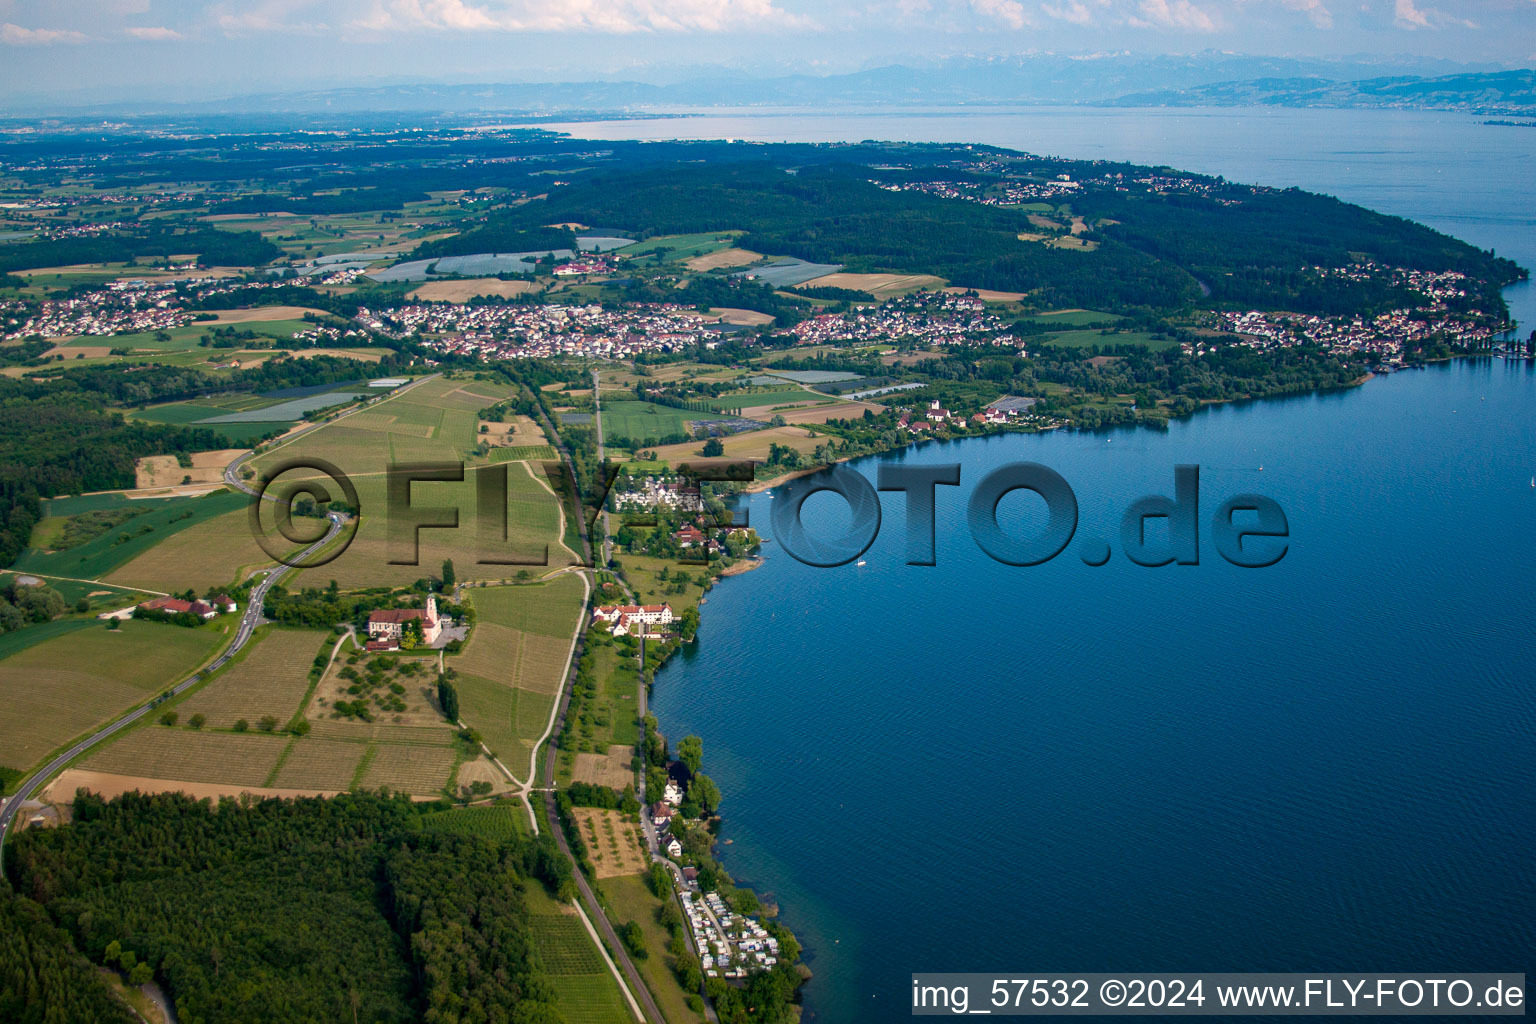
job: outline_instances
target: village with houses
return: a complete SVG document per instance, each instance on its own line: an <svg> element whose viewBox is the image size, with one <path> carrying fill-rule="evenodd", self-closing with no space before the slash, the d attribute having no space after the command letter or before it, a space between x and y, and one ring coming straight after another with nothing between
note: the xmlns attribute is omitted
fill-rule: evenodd
<svg viewBox="0 0 1536 1024"><path fill-rule="evenodd" d="M770 969L779 961L780 942L756 917L734 911L717 891L701 889L699 868L690 864L673 825L684 826L684 819L677 808L684 802L691 773L679 762L671 763L662 798L646 807L647 833L657 852L672 862L677 894L683 907L688 928L706 978L742 979L753 973ZM692 825L702 827L696 820Z"/></svg>

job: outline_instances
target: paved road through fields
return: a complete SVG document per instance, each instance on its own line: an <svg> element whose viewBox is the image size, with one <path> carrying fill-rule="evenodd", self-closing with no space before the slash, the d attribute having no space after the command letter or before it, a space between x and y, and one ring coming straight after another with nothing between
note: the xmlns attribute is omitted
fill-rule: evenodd
<svg viewBox="0 0 1536 1024"><path fill-rule="evenodd" d="M246 644L263 619L264 599L270 588L292 568L284 564L265 571L265 575L253 587L233 640L223 653L204 669L75 744L33 775L9 798L0 814L0 865L3 865L4 844L15 818L24 802L48 780L52 778L71 761L87 750L147 715L167 699L177 695L201 681L205 675L222 667ZM300 561L322 548L335 538L344 527L345 519L332 514L328 531L293 560Z"/></svg>

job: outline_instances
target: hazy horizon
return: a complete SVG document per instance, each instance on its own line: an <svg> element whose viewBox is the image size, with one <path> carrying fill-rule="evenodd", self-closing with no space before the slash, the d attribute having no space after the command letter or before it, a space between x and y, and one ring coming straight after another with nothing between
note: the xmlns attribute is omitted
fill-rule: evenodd
<svg viewBox="0 0 1536 1024"><path fill-rule="evenodd" d="M807 0L579 0L556 6L513 0L267 0L241 4L204 0L0 0L0 83L13 106L22 100L57 104L202 99L270 92L419 83L444 84L629 81L663 85L713 74L758 77L793 74L834 75L895 64L920 65L955 57L1016 58L1039 53L1075 57L1249 55L1380 68L1383 74L1522 67L1536 63L1536 0L1007 0L900 0L890 5L855 3L830 8Z"/></svg>

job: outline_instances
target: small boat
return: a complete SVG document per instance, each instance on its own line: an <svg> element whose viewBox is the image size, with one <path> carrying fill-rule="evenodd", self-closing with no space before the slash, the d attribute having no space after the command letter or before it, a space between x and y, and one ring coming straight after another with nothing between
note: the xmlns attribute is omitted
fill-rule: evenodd
<svg viewBox="0 0 1536 1024"><path fill-rule="evenodd" d="M866 560L859 560L855 566L862 567L866 565Z"/></svg>
<svg viewBox="0 0 1536 1024"><path fill-rule="evenodd" d="M1264 467L1262 464L1258 467L1258 471L1264 471Z"/></svg>

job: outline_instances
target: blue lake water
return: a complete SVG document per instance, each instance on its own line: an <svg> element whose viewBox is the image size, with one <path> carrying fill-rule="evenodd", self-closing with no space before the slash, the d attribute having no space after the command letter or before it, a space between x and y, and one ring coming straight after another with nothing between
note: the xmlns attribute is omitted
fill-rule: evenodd
<svg viewBox="0 0 1536 1024"><path fill-rule="evenodd" d="M669 736L704 736L706 768L726 793L723 859L736 876L775 892L812 954L807 1013L824 1022L903 1019L911 971L1228 970L1529 970L1536 943L1536 621L1529 598L1536 573L1536 367L1487 358L1390 375L1350 391L1209 409L1165 432L1059 433L924 445L883 459L962 464L961 487L939 489L937 566L905 566L902 497L883 495L884 524L862 567L810 569L769 543L767 564L710 592L699 641L659 674L651 703ZM569 126L592 137L899 138L986 142L1063 155L1121 157L1324 191L1429 224L1536 265L1529 183L1536 133L1442 115L1315 111L1055 111L947 116L713 114L680 120ZM1082 508L1077 538L1106 537L1117 553L1103 568L1084 566L1074 545L1047 566L1014 569L987 559L964 528L965 497L990 468L1020 459L1042 462L1066 476ZM1137 496L1171 492L1175 464L1201 465L1201 565L1147 569L1119 553L1119 515ZM1277 566L1247 571L1221 561L1209 539L1209 515L1223 498L1246 490L1275 498L1290 519L1290 551ZM831 532L843 514L826 495L806 504L808 521ZM1002 505L1008 525L1028 530L1036 511L1018 494ZM1508 294L1528 330L1536 310L1529 285ZM746 506L766 533L771 497L755 495ZM851 464L872 478L881 458Z"/></svg>

